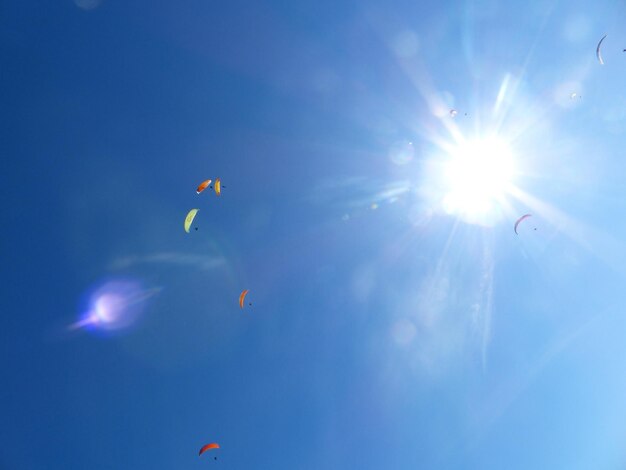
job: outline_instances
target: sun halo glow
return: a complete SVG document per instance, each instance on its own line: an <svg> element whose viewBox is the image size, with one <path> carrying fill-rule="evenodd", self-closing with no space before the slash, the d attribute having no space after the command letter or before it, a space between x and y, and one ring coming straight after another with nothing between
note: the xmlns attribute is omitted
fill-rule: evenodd
<svg viewBox="0 0 626 470"><path fill-rule="evenodd" d="M456 215L471 223L480 223L493 216L494 211L503 200L510 187L514 173L513 156L510 148L506 142L499 138L492 137L465 142L457 146L450 151L448 160L444 163L443 174L446 190L443 202L444 209L447 213Z"/></svg>

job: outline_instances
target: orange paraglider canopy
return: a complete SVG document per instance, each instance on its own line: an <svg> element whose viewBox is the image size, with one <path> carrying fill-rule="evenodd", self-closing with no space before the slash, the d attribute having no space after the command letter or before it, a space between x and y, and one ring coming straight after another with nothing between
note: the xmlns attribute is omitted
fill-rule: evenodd
<svg viewBox="0 0 626 470"><path fill-rule="evenodd" d="M239 298L239 304L242 309L243 309L244 302L245 298L249 291L246 289L247 290L243 290Z"/></svg>
<svg viewBox="0 0 626 470"><path fill-rule="evenodd" d="M199 456L203 454L206 451L212 449L218 449L220 448L219 444L215 443L210 443L205 445L200 449L199 454Z"/></svg>
<svg viewBox="0 0 626 470"><path fill-rule="evenodd" d="M199 194L205 189L207 188L212 181L211 179L208 179L204 181L197 187L197 194Z"/></svg>

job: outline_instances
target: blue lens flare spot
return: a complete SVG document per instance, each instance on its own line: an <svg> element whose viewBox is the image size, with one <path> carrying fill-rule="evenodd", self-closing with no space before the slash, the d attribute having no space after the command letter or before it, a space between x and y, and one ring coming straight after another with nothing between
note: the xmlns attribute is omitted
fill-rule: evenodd
<svg viewBox="0 0 626 470"><path fill-rule="evenodd" d="M125 330L135 324L144 311L150 298L159 292L161 288L146 288L139 280L125 279L114 279L99 284L86 296L87 302L79 320L70 326L70 330L83 329L105 332L113 332Z"/></svg>

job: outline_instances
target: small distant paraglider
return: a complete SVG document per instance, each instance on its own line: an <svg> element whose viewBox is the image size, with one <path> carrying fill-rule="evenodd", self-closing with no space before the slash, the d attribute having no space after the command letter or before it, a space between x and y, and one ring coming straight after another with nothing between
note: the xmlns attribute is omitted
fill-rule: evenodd
<svg viewBox="0 0 626 470"><path fill-rule="evenodd" d="M197 194L199 194L205 190L208 187L215 190L216 194L219 196L221 193L221 189L226 187L225 186L221 184L221 182L220 178L216 178L214 184L212 185L213 180L212 179L208 179L204 181L198 186L196 190Z"/></svg>
<svg viewBox="0 0 626 470"><path fill-rule="evenodd" d="M526 214L522 216L515 222L514 229L515 233L518 235L518 231L517 230L520 223L524 220L532 216L532 214Z"/></svg>
<svg viewBox="0 0 626 470"><path fill-rule="evenodd" d="M196 193L199 194L203 191L210 185L212 181L211 179L208 179L204 181L197 187Z"/></svg>
<svg viewBox="0 0 626 470"><path fill-rule="evenodd" d="M449 115L453 118L457 116L458 112L456 109L451 109L449 113Z"/></svg>
<svg viewBox="0 0 626 470"><path fill-rule="evenodd" d="M218 449L220 448L219 444L215 443L210 443L201 447L201 448L198 455L200 456L205 452L212 449Z"/></svg>
<svg viewBox="0 0 626 470"><path fill-rule="evenodd" d="M250 290L246 289L242 291L239 298L239 304L241 309L243 309L245 300L245 298Z"/></svg>
<svg viewBox="0 0 626 470"><path fill-rule="evenodd" d="M577 94L579 93L573 92L570 95L570 99L581 98L581 95Z"/></svg>
<svg viewBox="0 0 626 470"><path fill-rule="evenodd" d="M608 35L604 35L600 40L597 46L596 51L596 55L598 60L601 65L604 65L604 63L601 52L601 47L604 40L607 36Z"/></svg>
<svg viewBox="0 0 626 470"><path fill-rule="evenodd" d="M190 232L190 228L196 215L199 210L200 209L194 208L189 211L185 218L184 224L184 228L187 233L189 233Z"/></svg>

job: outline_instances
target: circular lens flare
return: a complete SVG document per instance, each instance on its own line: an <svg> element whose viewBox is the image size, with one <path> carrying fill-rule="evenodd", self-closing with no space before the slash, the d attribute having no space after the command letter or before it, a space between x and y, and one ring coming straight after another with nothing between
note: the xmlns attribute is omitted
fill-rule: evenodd
<svg viewBox="0 0 626 470"><path fill-rule="evenodd" d="M116 324L124 313L124 309L126 302L124 298L115 294L104 294L95 302L94 309L92 313L94 318L100 323L107 324Z"/></svg>
<svg viewBox="0 0 626 470"><path fill-rule="evenodd" d="M121 330L130 326L139 318L145 308L148 299L157 293L161 289L145 289L140 282L132 280L114 280L102 284L89 295L87 307L80 320L68 327L73 330L81 328L104 331L114 331Z"/></svg>

